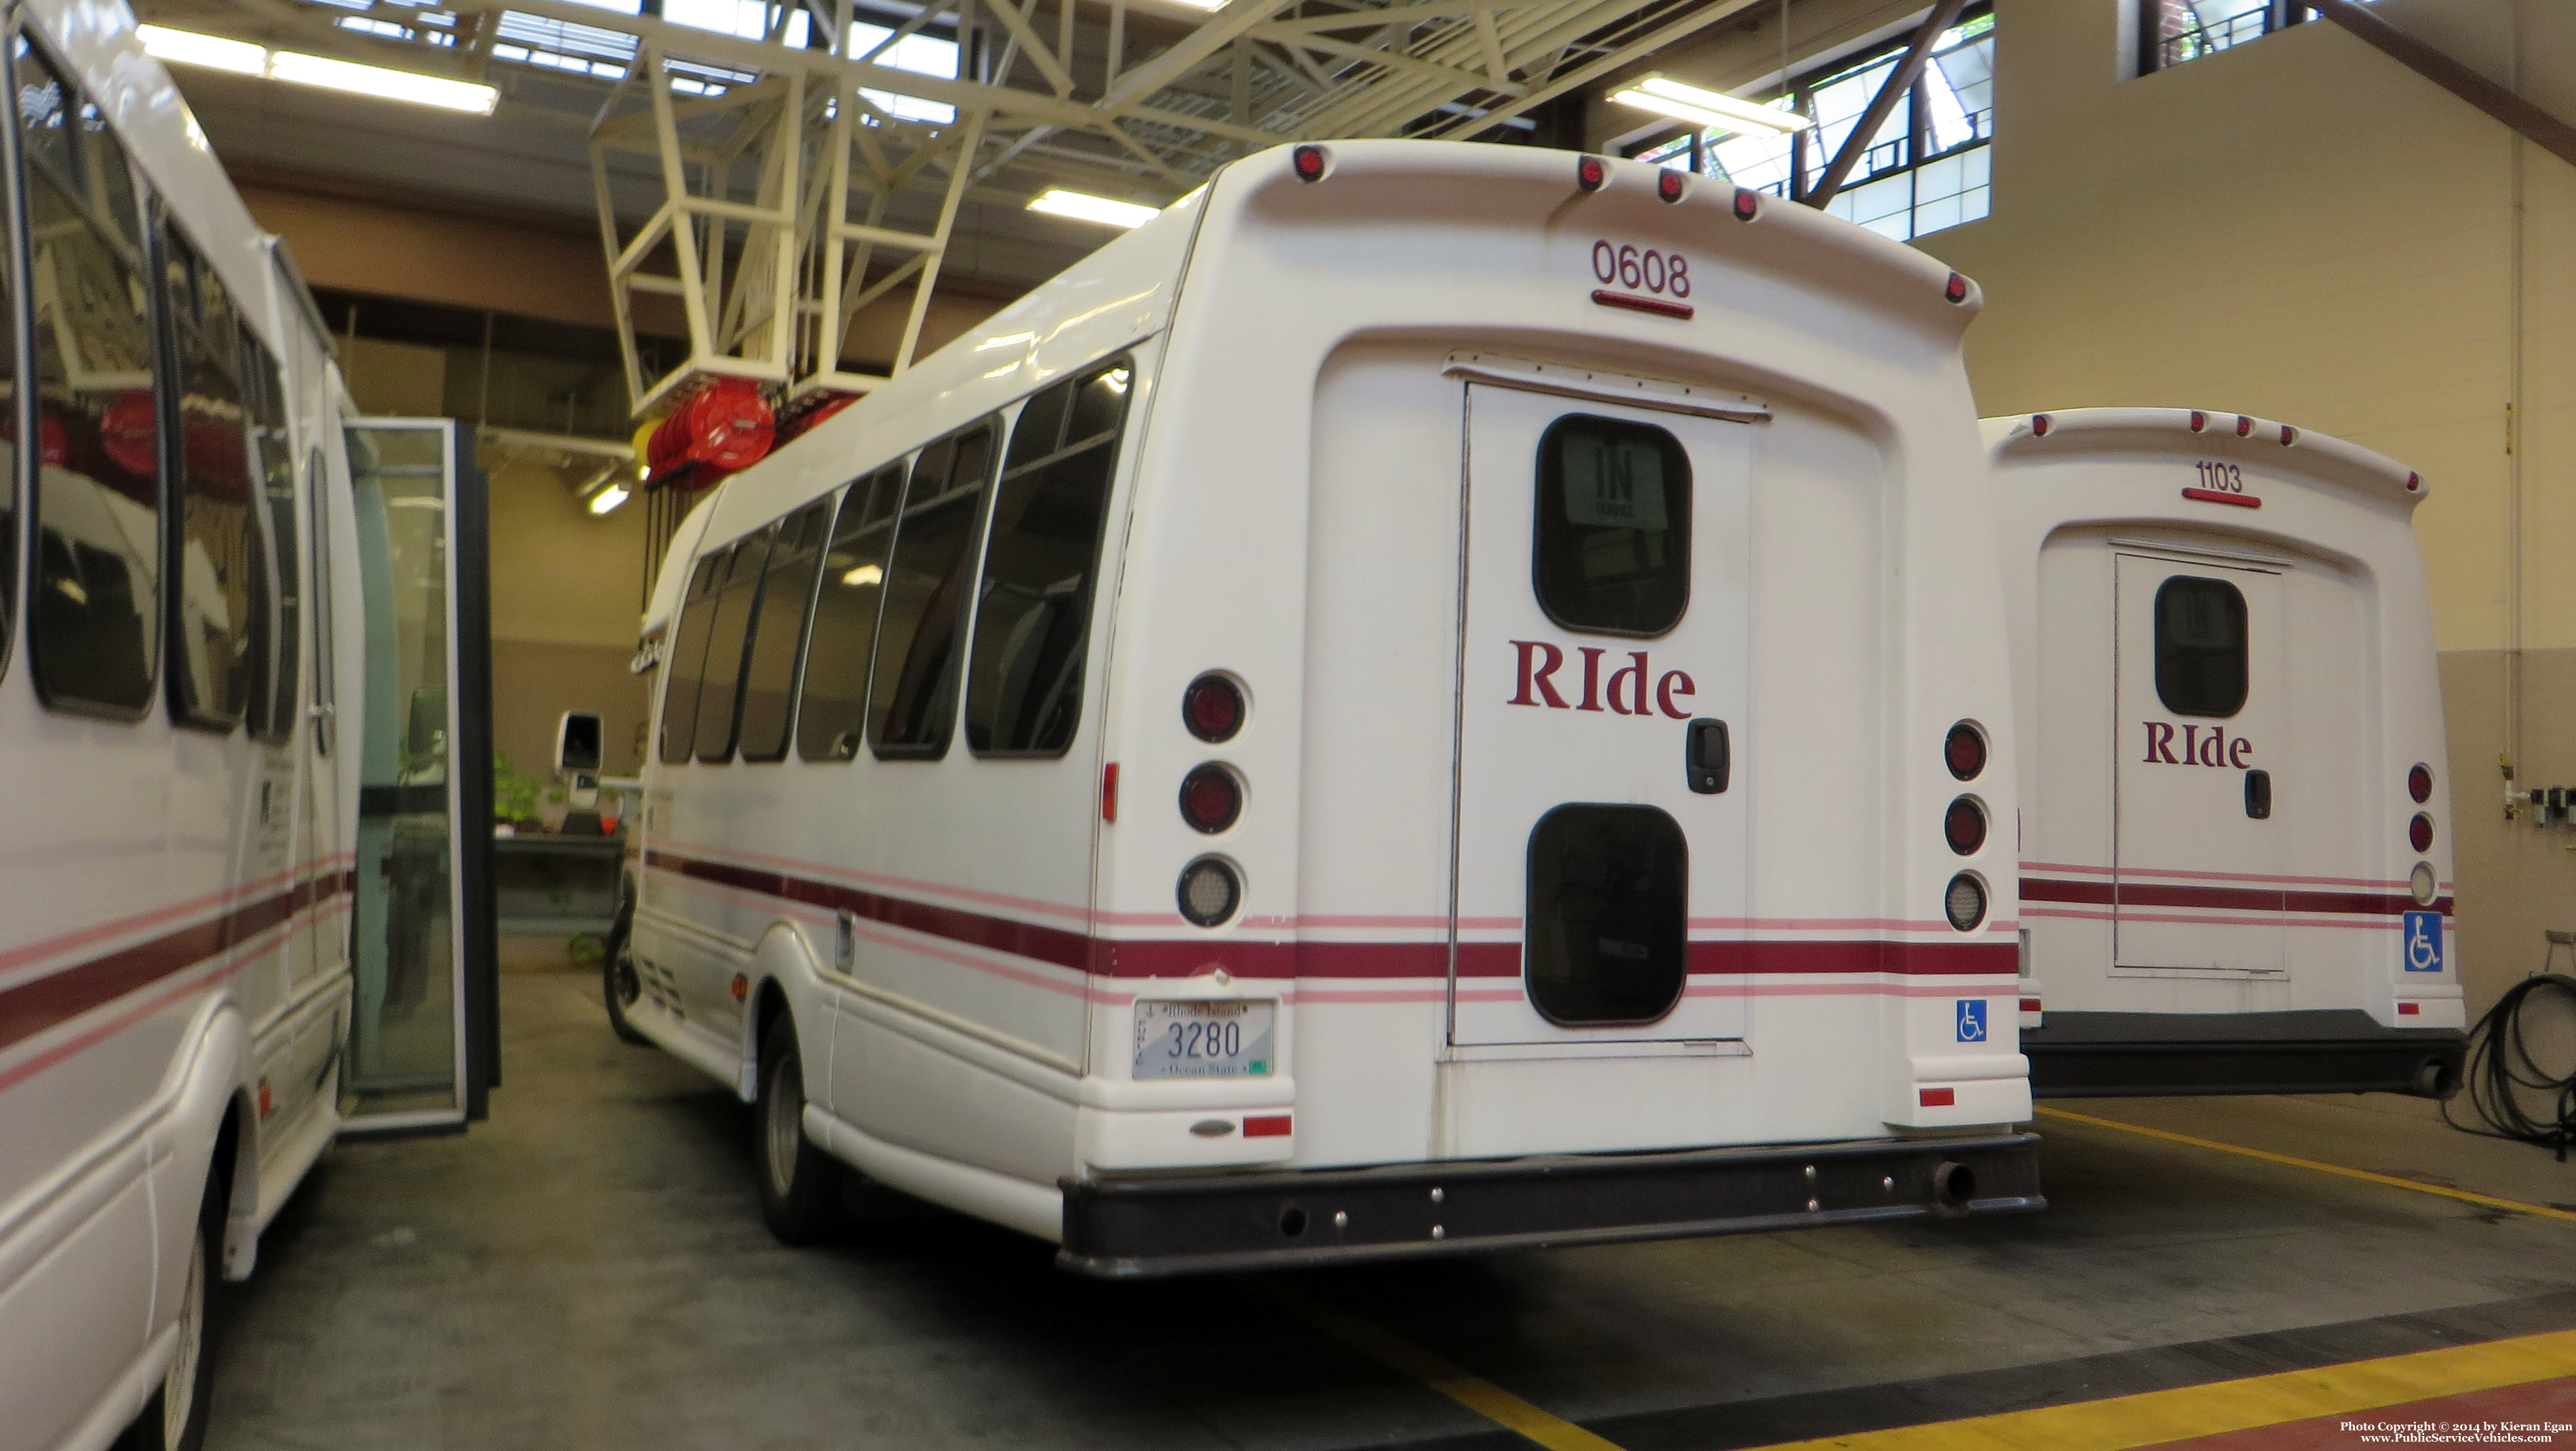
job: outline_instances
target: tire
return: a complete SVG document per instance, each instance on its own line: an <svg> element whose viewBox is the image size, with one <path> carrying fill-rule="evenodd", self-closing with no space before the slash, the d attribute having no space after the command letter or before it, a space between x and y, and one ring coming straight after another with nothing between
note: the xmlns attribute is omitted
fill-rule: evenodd
<svg viewBox="0 0 2576 1451"><path fill-rule="evenodd" d="M200 1451L207 1436L212 1384L212 1362L208 1334L212 1270L220 1251L222 1222L220 1181L210 1175L205 1199L192 1240L192 1253L181 1301L178 1342L161 1384L118 1445L118 1451Z"/></svg>
<svg viewBox="0 0 2576 1451"><path fill-rule="evenodd" d="M838 1164L807 1139L801 1122L806 1100L798 1040L792 1018L781 1012L763 1036L755 1113L756 1173L762 1216L777 1239L790 1246L814 1245L830 1238L843 1225Z"/></svg>
<svg viewBox="0 0 2576 1451"><path fill-rule="evenodd" d="M628 1044L647 1045L653 1041L633 1026L627 1015L628 1010L640 1000L641 988L631 951L632 911L621 911L611 930L602 953L603 999L609 1023L618 1038Z"/></svg>

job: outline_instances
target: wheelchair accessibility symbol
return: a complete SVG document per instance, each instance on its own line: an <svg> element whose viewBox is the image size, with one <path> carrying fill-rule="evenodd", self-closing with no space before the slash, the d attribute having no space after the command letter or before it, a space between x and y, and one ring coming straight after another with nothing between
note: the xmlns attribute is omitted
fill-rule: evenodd
<svg viewBox="0 0 2576 1451"><path fill-rule="evenodd" d="M1983 999L1964 999L1957 1002L1956 1036L1959 1042L1966 1043L1987 1041L1987 1002Z"/></svg>
<svg viewBox="0 0 2576 1451"><path fill-rule="evenodd" d="M2404 971L2438 973L2445 968L2441 914L2431 911L2406 911L2404 915Z"/></svg>

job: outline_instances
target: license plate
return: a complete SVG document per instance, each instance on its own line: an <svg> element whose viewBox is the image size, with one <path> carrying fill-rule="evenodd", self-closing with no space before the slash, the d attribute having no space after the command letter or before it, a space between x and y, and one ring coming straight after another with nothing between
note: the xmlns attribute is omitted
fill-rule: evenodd
<svg viewBox="0 0 2576 1451"><path fill-rule="evenodd" d="M1204 1078L1267 1075L1272 1072L1274 1004L1269 1001L1140 1001L1135 1005L1134 1079Z"/></svg>

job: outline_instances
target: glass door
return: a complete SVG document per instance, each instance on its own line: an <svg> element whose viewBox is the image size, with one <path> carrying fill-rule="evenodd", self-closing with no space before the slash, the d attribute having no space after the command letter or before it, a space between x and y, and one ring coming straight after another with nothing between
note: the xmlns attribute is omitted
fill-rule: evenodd
<svg viewBox="0 0 2576 1451"><path fill-rule="evenodd" d="M364 632L363 673L354 741L359 754L353 943L355 993L342 1108L352 1131L415 1131L459 1126L484 1116L486 1094L497 1082L497 970L491 890L491 777L483 492L479 475L465 469L462 427L451 420L365 419L346 428L358 563L357 600L337 603L343 618Z"/></svg>

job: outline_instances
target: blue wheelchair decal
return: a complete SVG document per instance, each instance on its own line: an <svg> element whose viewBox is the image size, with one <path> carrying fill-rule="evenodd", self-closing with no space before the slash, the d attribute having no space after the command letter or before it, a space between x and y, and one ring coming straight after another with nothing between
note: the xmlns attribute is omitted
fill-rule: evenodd
<svg viewBox="0 0 2576 1451"><path fill-rule="evenodd" d="M2403 918L2404 952L2403 969L2408 972L2440 973L2445 967L2441 913L2432 911L2406 911Z"/></svg>
<svg viewBox="0 0 2576 1451"><path fill-rule="evenodd" d="M1966 1043L1987 1041L1987 1002L1983 999L1963 999L1957 1001L1956 1035L1959 1042Z"/></svg>

